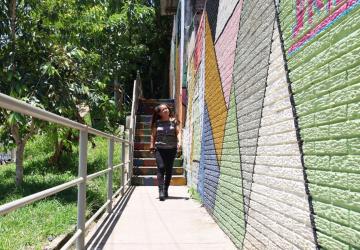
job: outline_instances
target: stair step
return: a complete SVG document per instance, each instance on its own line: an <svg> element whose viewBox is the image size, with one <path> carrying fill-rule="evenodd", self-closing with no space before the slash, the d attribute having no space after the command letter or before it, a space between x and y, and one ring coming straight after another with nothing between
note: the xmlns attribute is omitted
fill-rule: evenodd
<svg viewBox="0 0 360 250"><path fill-rule="evenodd" d="M149 135L136 135L135 138L135 142L150 142L151 140L151 136Z"/></svg>
<svg viewBox="0 0 360 250"><path fill-rule="evenodd" d="M153 107L143 107L139 106L137 111L137 115L152 115L153 113Z"/></svg>
<svg viewBox="0 0 360 250"><path fill-rule="evenodd" d="M135 134L136 136L140 136L151 135L151 130L149 129L136 129Z"/></svg>
<svg viewBox="0 0 360 250"><path fill-rule="evenodd" d="M153 158L154 156L155 155L148 150L134 150L134 158Z"/></svg>
<svg viewBox="0 0 360 250"><path fill-rule="evenodd" d="M175 100L173 99L142 99L141 98L140 103L145 103L150 104L154 103L158 104L163 103L172 104L170 103L174 104L175 102Z"/></svg>
<svg viewBox="0 0 360 250"><path fill-rule="evenodd" d="M154 110L155 106L153 107L139 107L136 114L139 115L152 115ZM175 113L175 109L174 107L170 107L171 110L173 114Z"/></svg>
<svg viewBox="0 0 360 250"><path fill-rule="evenodd" d="M137 142L135 143L134 144L134 150L149 150L150 148L150 143L145 143L139 142L141 143Z"/></svg>
<svg viewBox="0 0 360 250"><path fill-rule="evenodd" d="M134 167L139 166L157 166L155 158L134 158L133 163L133 165ZM176 167L181 167L182 165L182 159L178 158L176 159L175 160L173 166Z"/></svg>
<svg viewBox="0 0 360 250"><path fill-rule="evenodd" d="M143 150L139 149L141 150L134 150L134 158L153 158L155 157L153 153L152 153L148 150ZM180 159L182 158L178 156L180 156L182 152L181 151L177 152L177 154L176 159Z"/></svg>
<svg viewBox="0 0 360 250"><path fill-rule="evenodd" d="M136 129L146 129L150 130L151 126L150 122L137 122L136 125Z"/></svg>
<svg viewBox="0 0 360 250"><path fill-rule="evenodd" d="M137 114L138 115L152 115L155 107L159 105L157 104L142 104L140 103L138 107ZM175 113L175 108L174 104L168 104L168 105L173 113Z"/></svg>
<svg viewBox="0 0 360 250"><path fill-rule="evenodd" d="M172 109L176 108L175 107L175 104L173 103L167 103L160 102L156 103L139 103L139 106L137 107L144 108L148 107L153 109L161 104L165 104L171 108Z"/></svg>
<svg viewBox="0 0 360 250"><path fill-rule="evenodd" d="M151 167L147 166L141 166L135 167L134 165L133 173L134 175L139 176L149 176L156 175L157 173L157 167L155 166ZM173 167L173 172L172 170L173 175L183 175L184 171L185 170L181 167Z"/></svg>
<svg viewBox="0 0 360 250"><path fill-rule="evenodd" d="M136 119L138 123L139 122L146 122L150 123L152 118L152 115L138 115Z"/></svg>
<svg viewBox="0 0 360 250"><path fill-rule="evenodd" d="M153 176L133 176L132 179L132 183L133 185L150 186L157 186L158 184L156 175L151 175ZM177 186L182 186L186 185L186 179L184 176L180 175L173 175L171 181L170 185Z"/></svg>

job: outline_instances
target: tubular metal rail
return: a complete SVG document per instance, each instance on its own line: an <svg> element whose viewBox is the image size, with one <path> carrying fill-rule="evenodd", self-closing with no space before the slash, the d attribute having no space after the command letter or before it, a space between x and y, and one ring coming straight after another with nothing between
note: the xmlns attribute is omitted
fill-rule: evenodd
<svg viewBox="0 0 360 250"><path fill-rule="evenodd" d="M139 101L140 98L143 98L143 92L141 80L139 71L138 70L136 79L134 82L133 91L132 106L130 119L129 124L129 140L133 142L134 141L136 128L136 113L138 109ZM133 159L130 163L129 172L130 170L130 175L132 178L133 172L132 173L133 168ZM130 155L133 156L133 150L134 146L132 142L132 144L130 148Z"/></svg>
<svg viewBox="0 0 360 250"><path fill-rule="evenodd" d="M130 120L130 127L124 133L123 138L112 135L95 129L44 110L32 106L16 99L0 93L0 108L16 112L46 121L61 125L78 130L80 131L79 144L79 154L78 177L73 180L37 193L19 199L0 206L0 216L44 198L51 196L71 187L78 186L77 210L77 227L75 233L61 249L69 249L76 241L76 249L85 249L85 231L96 218L105 210L110 214L112 211L112 200L119 195L123 195L125 191L131 184L133 161L133 143L135 126L136 112L138 104L138 98L142 96L141 82L138 74L137 78L134 83L132 108ZM88 135L90 134L103 137L108 139L108 163L106 169L87 176ZM103 206L87 221L85 216L86 204L86 182L107 173L107 200ZM117 165L113 166L114 150L114 143L122 143L122 162ZM120 180L121 187L113 194L113 171L118 168L122 170ZM125 138L128 133L128 139Z"/></svg>

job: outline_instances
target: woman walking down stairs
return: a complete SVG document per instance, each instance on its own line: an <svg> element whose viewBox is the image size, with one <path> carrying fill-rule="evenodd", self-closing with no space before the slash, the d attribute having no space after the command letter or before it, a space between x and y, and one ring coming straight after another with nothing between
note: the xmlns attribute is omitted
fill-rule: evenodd
<svg viewBox="0 0 360 250"><path fill-rule="evenodd" d="M166 104L174 112L174 100L168 99L161 99L157 100L151 99L146 100L144 99L140 101L137 112L137 119L135 135L134 148L133 176L132 183L133 185L146 186L158 186L156 161L155 156L150 150L151 134L151 121L154 108L161 104ZM173 165L170 185L186 185L186 179L184 175L184 171L182 164L181 154L178 153ZM170 198L171 196L171 187L170 189Z"/></svg>

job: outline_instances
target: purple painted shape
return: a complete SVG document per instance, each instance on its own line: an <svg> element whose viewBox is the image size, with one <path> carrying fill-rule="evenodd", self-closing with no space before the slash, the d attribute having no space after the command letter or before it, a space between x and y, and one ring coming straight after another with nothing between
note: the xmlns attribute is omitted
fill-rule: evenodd
<svg viewBox="0 0 360 250"><path fill-rule="evenodd" d="M220 173L219 167L216 155L215 147L213 137L209 116L206 103L205 105L204 114L204 121L202 141L202 155L201 159L200 164L201 175L199 175L198 185L201 185L200 188L202 194L202 198L206 207L208 211L212 213L214 209L216 196L216 190L217 190Z"/></svg>
<svg viewBox="0 0 360 250"><path fill-rule="evenodd" d="M236 44L239 27L241 10L242 8L242 0L240 0L237 4L233 13L217 41L215 47L216 53L219 69L223 90L223 92L227 106L229 108L229 99L231 86L233 81L232 77L235 55Z"/></svg>
<svg viewBox="0 0 360 250"><path fill-rule="evenodd" d="M306 34L297 42L290 47L288 51L289 56L290 56L296 51L306 44L309 41L315 37L315 36L329 27L337 20L341 17L345 15L352 9L357 6L360 2L360 0L348 0L348 2L344 4L338 9L333 13L325 19L318 25L313 29L311 30ZM302 0L298 0L296 1L300 1Z"/></svg>

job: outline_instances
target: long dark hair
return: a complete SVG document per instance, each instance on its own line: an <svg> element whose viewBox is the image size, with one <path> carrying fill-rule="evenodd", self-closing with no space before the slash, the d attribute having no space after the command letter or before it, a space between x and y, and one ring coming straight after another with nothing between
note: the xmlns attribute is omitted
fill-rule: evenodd
<svg viewBox="0 0 360 250"><path fill-rule="evenodd" d="M153 111L151 123L151 129L152 129L156 126L156 122L161 119L161 117L160 113L161 109L160 107L162 106L166 106L168 108L169 112L169 116L170 118L174 118L173 112L172 111L169 105L165 103L161 104L160 104L155 107Z"/></svg>

